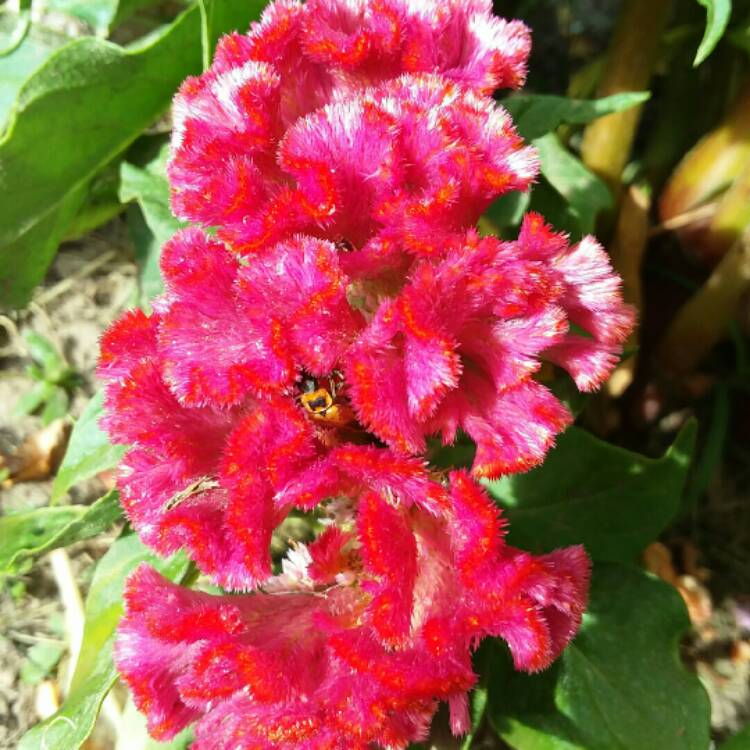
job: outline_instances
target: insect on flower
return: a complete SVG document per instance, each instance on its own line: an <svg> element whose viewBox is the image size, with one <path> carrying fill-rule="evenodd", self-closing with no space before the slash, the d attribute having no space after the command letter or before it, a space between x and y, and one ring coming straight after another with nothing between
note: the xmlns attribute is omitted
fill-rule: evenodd
<svg viewBox="0 0 750 750"><path fill-rule="evenodd" d="M321 387L319 379L309 378L304 380L302 386L303 390L299 397L300 403L313 420L331 427L344 427L355 421L355 416L351 408L336 398L343 391L343 375L338 371L334 371L327 379L327 387Z"/></svg>

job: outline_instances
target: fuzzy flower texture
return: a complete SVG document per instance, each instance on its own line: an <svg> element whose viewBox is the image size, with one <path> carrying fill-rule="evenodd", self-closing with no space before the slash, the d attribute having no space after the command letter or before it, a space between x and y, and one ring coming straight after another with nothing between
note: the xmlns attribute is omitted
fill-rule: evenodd
<svg viewBox="0 0 750 750"><path fill-rule="evenodd" d="M116 649L116 662L155 738L165 740L195 723L195 750L356 750L402 748L425 737L439 702L448 702L454 734L469 730L467 695L476 682L470 656L485 636L503 638L519 670L544 670L577 632L587 597L589 561L579 546L536 557L504 543L505 521L478 481L537 466L572 416L538 377L541 366L564 368L583 392L597 388L612 370L634 321L605 253L590 236L573 246L535 214L527 215L514 242L478 235L475 222L493 200L510 191L527 190L539 170L534 149L524 144L493 92L523 85L531 37L523 24L494 17L488 0L275 0L247 34L224 37L209 71L184 83L177 97L169 174L174 212L192 225L165 244L161 260L165 289L150 313L129 311L103 336L99 374L106 383L105 427L114 442L129 445L117 480L128 517L144 543L163 556L184 548L203 574L227 593L215 595L176 586L145 565L130 577ZM477 445L472 471L439 471L426 462L430 446L455 443L460 431ZM290 514L304 514L316 532L274 563L271 537Z"/></svg>

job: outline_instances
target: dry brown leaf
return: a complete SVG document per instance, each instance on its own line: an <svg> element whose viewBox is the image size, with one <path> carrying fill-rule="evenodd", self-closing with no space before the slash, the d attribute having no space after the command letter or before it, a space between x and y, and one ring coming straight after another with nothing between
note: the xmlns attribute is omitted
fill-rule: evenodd
<svg viewBox="0 0 750 750"><path fill-rule="evenodd" d="M676 587L686 604L691 622L695 628L700 628L707 624L712 615L713 611L711 596L707 589L694 577L689 575L679 576Z"/></svg>
<svg viewBox="0 0 750 750"><path fill-rule="evenodd" d="M654 542L645 549L642 558L644 567L650 572L672 585L676 585L678 577L673 562L672 553L668 547L660 542Z"/></svg>
<svg viewBox="0 0 750 750"><path fill-rule="evenodd" d="M0 468L6 468L10 475L3 481L3 486L8 486L20 482L45 480L55 473L65 452L71 428L69 421L65 419L58 419L31 435L9 456L0 456Z"/></svg>

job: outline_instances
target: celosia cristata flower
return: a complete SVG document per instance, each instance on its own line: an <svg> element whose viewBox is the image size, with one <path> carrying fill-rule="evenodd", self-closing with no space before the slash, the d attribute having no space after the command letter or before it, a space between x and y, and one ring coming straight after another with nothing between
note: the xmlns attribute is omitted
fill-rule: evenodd
<svg viewBox="0 0 750 750"><path fill-rule="evenodd" d="M199 78L187 79L175 102L175 125L169 170L174 211L182 218L218 228L218 234L241 253L262 252L270 243L299 230L333 240L344 240L360 249L379 232L388 240L399 226L419 235L413 243L434 244L441 226L471 226L494 197L513 189L525 189L537 171L533 149L523 147L507 115L487 96L494 88L521 85L530 41L525 25L492 17L490 2L378 0L319 2L276 2L247 36L229 35L219 45L213 67Z"/></svg>
<svg viewBox="0 0 750 750"><path fill-rule="evenodd" d="M337 364L339 353L345 351L358 314L347 306L332 244L309 238L286 243L251 266L239 266L236 257L196 229L180 231L164 248L161 261L166 290L150 317L139 311L129 312L110 328L102 340L98 375L107 382L103 425L114 442L131 446L120 467L118 484L126 513L143 540L163 555L184 547L203 571L224 587L248 589L271 576L270 543L272 533L293 507L310 510L323 498L312 488L326 481L349 484L368 480L372 488L385 478L399 486L399 501L431 508L430 488L420 460L375 451L366 445L345 445L351 435L359 444L364 436L347 421L305 410L300 401L299 372L322 374Z"/></svg>
<svg viewBox="0 0 750 750"><path fill-rule="evenodd" d="M564 235L554 234L538 215L528 214L524 220L517 242L503 242L493 237L481 239L473 232L455 237L453 245L439 261L426 260L415 265L405 286L394 298L380 303L369 325L346 354L343 365L352 404L364 425L397 449L417 453L425 451L425 436L440 434L445 444L453 443L459 426L477 443L474 473L491 477L527 469L541 461L557 434L572 421L571 414L534 376L545 359L566 368L582 392L596 389L611 372L633 324L633 311L622 302L620 279L612 270L605 251L589 236L571 248Z"/></svg>
<svg viewBox="0 0 750 750"><path fill-rule="evenodd" d="M473 225L492 200L508 191L528 189L538 170L535 151L522 143L508 114L490 98L495 89L522 85L530 39L524 24L493 18L489 0L276 0L247 34L224 38L209 71L185 82L175 102L175 127L169 171L175 213L204 227L182 230L164 248L161 261L166 290L150 314L129 312L104 335L99 375L107 382L104 425L113 441L129 445L118 479L126 512L142 540L162 555L183 548L212 581L246 596L213 596L181 589L142 567L127 585L127 606L117 645L117 663L155 737L165 739L197 720L195 750L401 748L424 736L439 701L448 701L455 733L468 729L467 692L475 682L470 655L486 635L505 638L519 670L546 668L575 634L585 604L589 567L583 549L574 547L538 557L505 546L499 512L468 474L431 472L424 458L427 436L437 435L450 444L461 427L478 444L474 473L491 477L537 464L572 416L535 377L544 361L566 368L582 391L596 389L613 367L633 320L605 254L591 237L572 247L534 214L526 218L517 242L478 237ZM276 576L269 552L273 531L294 510L309 513L324 530L310 544L293 547Z"/></svg>
<svg viewBox="0 0 750 750"><path fill-rule="evenodd" d="M116 649L117 664L155 738L168 739L196 719L195 750L318 750L367 750L373 746L399 748L425 737L439 700L449 702L452 728L457 735L470 728L466 694L475 683L470 650L489 634L506 639L517 668L534 672L549 665L576 632L585 603L589 566L582 548L573 547L536 558L503 544L503 523L491 501L469 477L459 472L452 474L450 492L436 485L433 493L442 510L437 516L419 507L392 503L393 485L388 493L340 488L330 513L337 520L314 543L291 551L282 571L254 595L212 596L175 586L144 565L131 578L126 589L126 609Z"/></svg>

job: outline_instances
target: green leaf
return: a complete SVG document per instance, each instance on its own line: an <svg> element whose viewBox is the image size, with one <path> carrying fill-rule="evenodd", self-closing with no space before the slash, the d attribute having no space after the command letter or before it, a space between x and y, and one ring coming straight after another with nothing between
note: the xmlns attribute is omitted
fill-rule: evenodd
<svg viewBox="0 0 750 750"><path fill-rule="evenodd" d="M53 386L41 415L42 423L46 426L56 419L62 418L67 414L69 406L69 398L65 388L58 386Z"/></svg>
<svg viewBox="0 0 750 750"><path fill-rule="evenodd" d="M66 368L65 362L53 344L46 338L40 334L32 330L27 330L24 334L24 340L31 358L42 366L46 378L51 381L55 380L58 373Z"/></svg>
<svg viewBox="0 0 750 750"><path fill-rule="evenodd" d="M558 231L563 231L568 233L572 242L577 242L583 235L580 218L558 191L553 188L543 176L533 187L529 209L539 213Z"/></svg>
<svg viewBox="0 0 750 750"><path fill-rule="evenodd" d="M464 739L461 745L461 750L471 750L476 736L482 725L486 713L488 693L485 685L479 685L471 692L471 729Z"/></svg>
<svg viewBox="0 0 750 750"><path fill-rule="evenodd" d="M527 140L533 140L555 130L562 124L586 124L602 116L623 111L642 104L650 98L650 92L625 92L598 99L582 100L543 94L513 94L501 103L512 115L519 133Z"/></svg>
<svg viewBox="0 0 750 750"><path fill-rule="evenodd" d="M50 398L56 387L54 384L44 381L35 383L32 387L21 396L15 405L13 413L17 415L31 414L45 402Z"/></svg>
<svg viewBox="0 0 750 750"><path fill-rule="evenodd" d="M2 48L0 46L0 56L9 55L13 53L24 41L31 27L31 0L19 0L17 11L17 15L10 16L14 24L10 32L9 38L3 40ZM7 8L2 8L0 13L6 14Z"/></svg>
<svg viewBox="0 0 750 750"><path fill-rule="evenodd" d="M43 680L52 670L56 665L65 651L64 645L56 643L44 642L40 642L30 648L24 661L21 666L20 673L21 680L25 683L31 685L37 684Z"/></svg>
<svg viewBox="0 0 750 750"><path fill-rule="evenodd" d="M706 750L709 746L709 701L697 678L681 665L678 650L679 639L690 625L683 602L673 587L633 567L612 563L596 563L592 579L589 607L578 635L552 667L539 675L515 673L507 658L504 670L494 669L489 686L489 717L500 736L516 750Z"/></svg>
<svg viewBox="0 0 750 750"><path fill-rule="evenodd" d="M122 518L122 513L118 493L112 490L89 506L73 505L41 508L27 512L11 514L0 517L0 573L14 573L20 570L25 560L97 535L105 531Z"/></svg>
<svg viewBox="0 0 750 750"><path fill-rule="evenodd" d="M0 517L0 573L12 572L20 560L39 547L44 546L49 539L54 537L70 524L81 517L83 506L63 506L51 508L42 508L32 511L8 514Z"/></svg>
<svg viewBox="0 0 750 750"><path fill-rule="evenodd" d="M84 200L80 208L70 222L66 229L64 241L71 241L80 239L90 232L106 223L125 209L118 197L120 165L120 160L116 159L99 172L88 184Z"/></svg>
<svg viewBox="0 0 750 750"><path fill-rule="evenodd" d="M66 451L52 486L50 503L54 505L61 500L72 486L101 472L115 467L125 453L126 447L111 444L106 434L99 428L98 421L103 413L104 391L99 391L90 401L73 428Z"/></svg>
<svg viewBox="0 0 750 750"><path fill-rule="evenodd" d="M650 459L604 442L582 429L571 427L558 440L557 447L550 452L542 466L525 474L513 475L486 484L489 490L505 509L509 524L509 543L524 549L540 552L571 544L583 544L594 559L630 562L664 529L680 508L682 491L695 440L696 424L690 421L680 432L674 443L661 459Z"/></svg>
<svg viewBox="0 0 750 750"><path fill-rule="evenodd" d="M485 214L498 228L502 229L520 224L524 214L528 210L531 198L531 192L526 192L515 191L502 196L493 202L487 210Z"/></svg>
<svg viewBox="0 0 750 750"><path fill-rule="evenodd" d="M116 627L122 614L122 599L125 579L141 562L148 562L168 578L180 582L189 568L187 558L180 553L164 561L149 553L135 534L119 538L97 565L85 606L85 623L80 655L73 677L69 694L62 708L54 715L29 731L21 740L18 750L77 750L90 734L102 703L117 678L117 673L111 657Z"/></svg>
<svg viewBox="0 0 750 750"><path fill-rule="evenodd" d="M19 306L26 302L34 286L40 281L71 218L84 199L86 184L164 111L179 84L187 75L201 71L200 30L200 10L194 5L168 26L128 50L94 37L78 39L57 50L22 86L6 134L0 142L0 193L4 196L0 204L0 306ZM244 28L259 11L262 3L215 0L214 34L240 26Z"/></svg>
<svg viewBox="0 0 750 750"><path fill-rule="evenodd" d="M701 5L706 8L707 14L706 28L694 61L694 67L700 65L712 52L723 35L729 22L732 8L732 0L697 0Z"/></svg>
<svg viewBox="0 0 750 750"><path fill-rule="evenodd" d="M130 227L136 248L139 268L139 280L141 305L161 293L163 289L159 266L159 257L162 246L184 224L173 216L169 202L169 186L166 175L166 165L168 157L168 144L164 144L157 156L144 167L139 167L124 162L121 167L120 200L124 202L137 201L145 220L146 227L138 217L129 214Z"/></svg>
<svg viewBox="0 0 750 750"><path fill-rule="evenodd" d="M0 11L0 50L5 51L0 53L0 134L4 129L5 123L21 86L28 76L36 69L60 46L69 41L69 37L35 23L24 29L27 21L13 13Z"/></svg>
<svg viewBox="0 0 750 750"><path fill-rule="evenodd" d="M583 234L593 232L596 218L600 211L611 208L613 204L612 195L604 182L594 174L575 156L562 145L555 134L550 133L533 141L539 152L542 174L553 188L567 201L571 209L578 216Z"/></svg>

